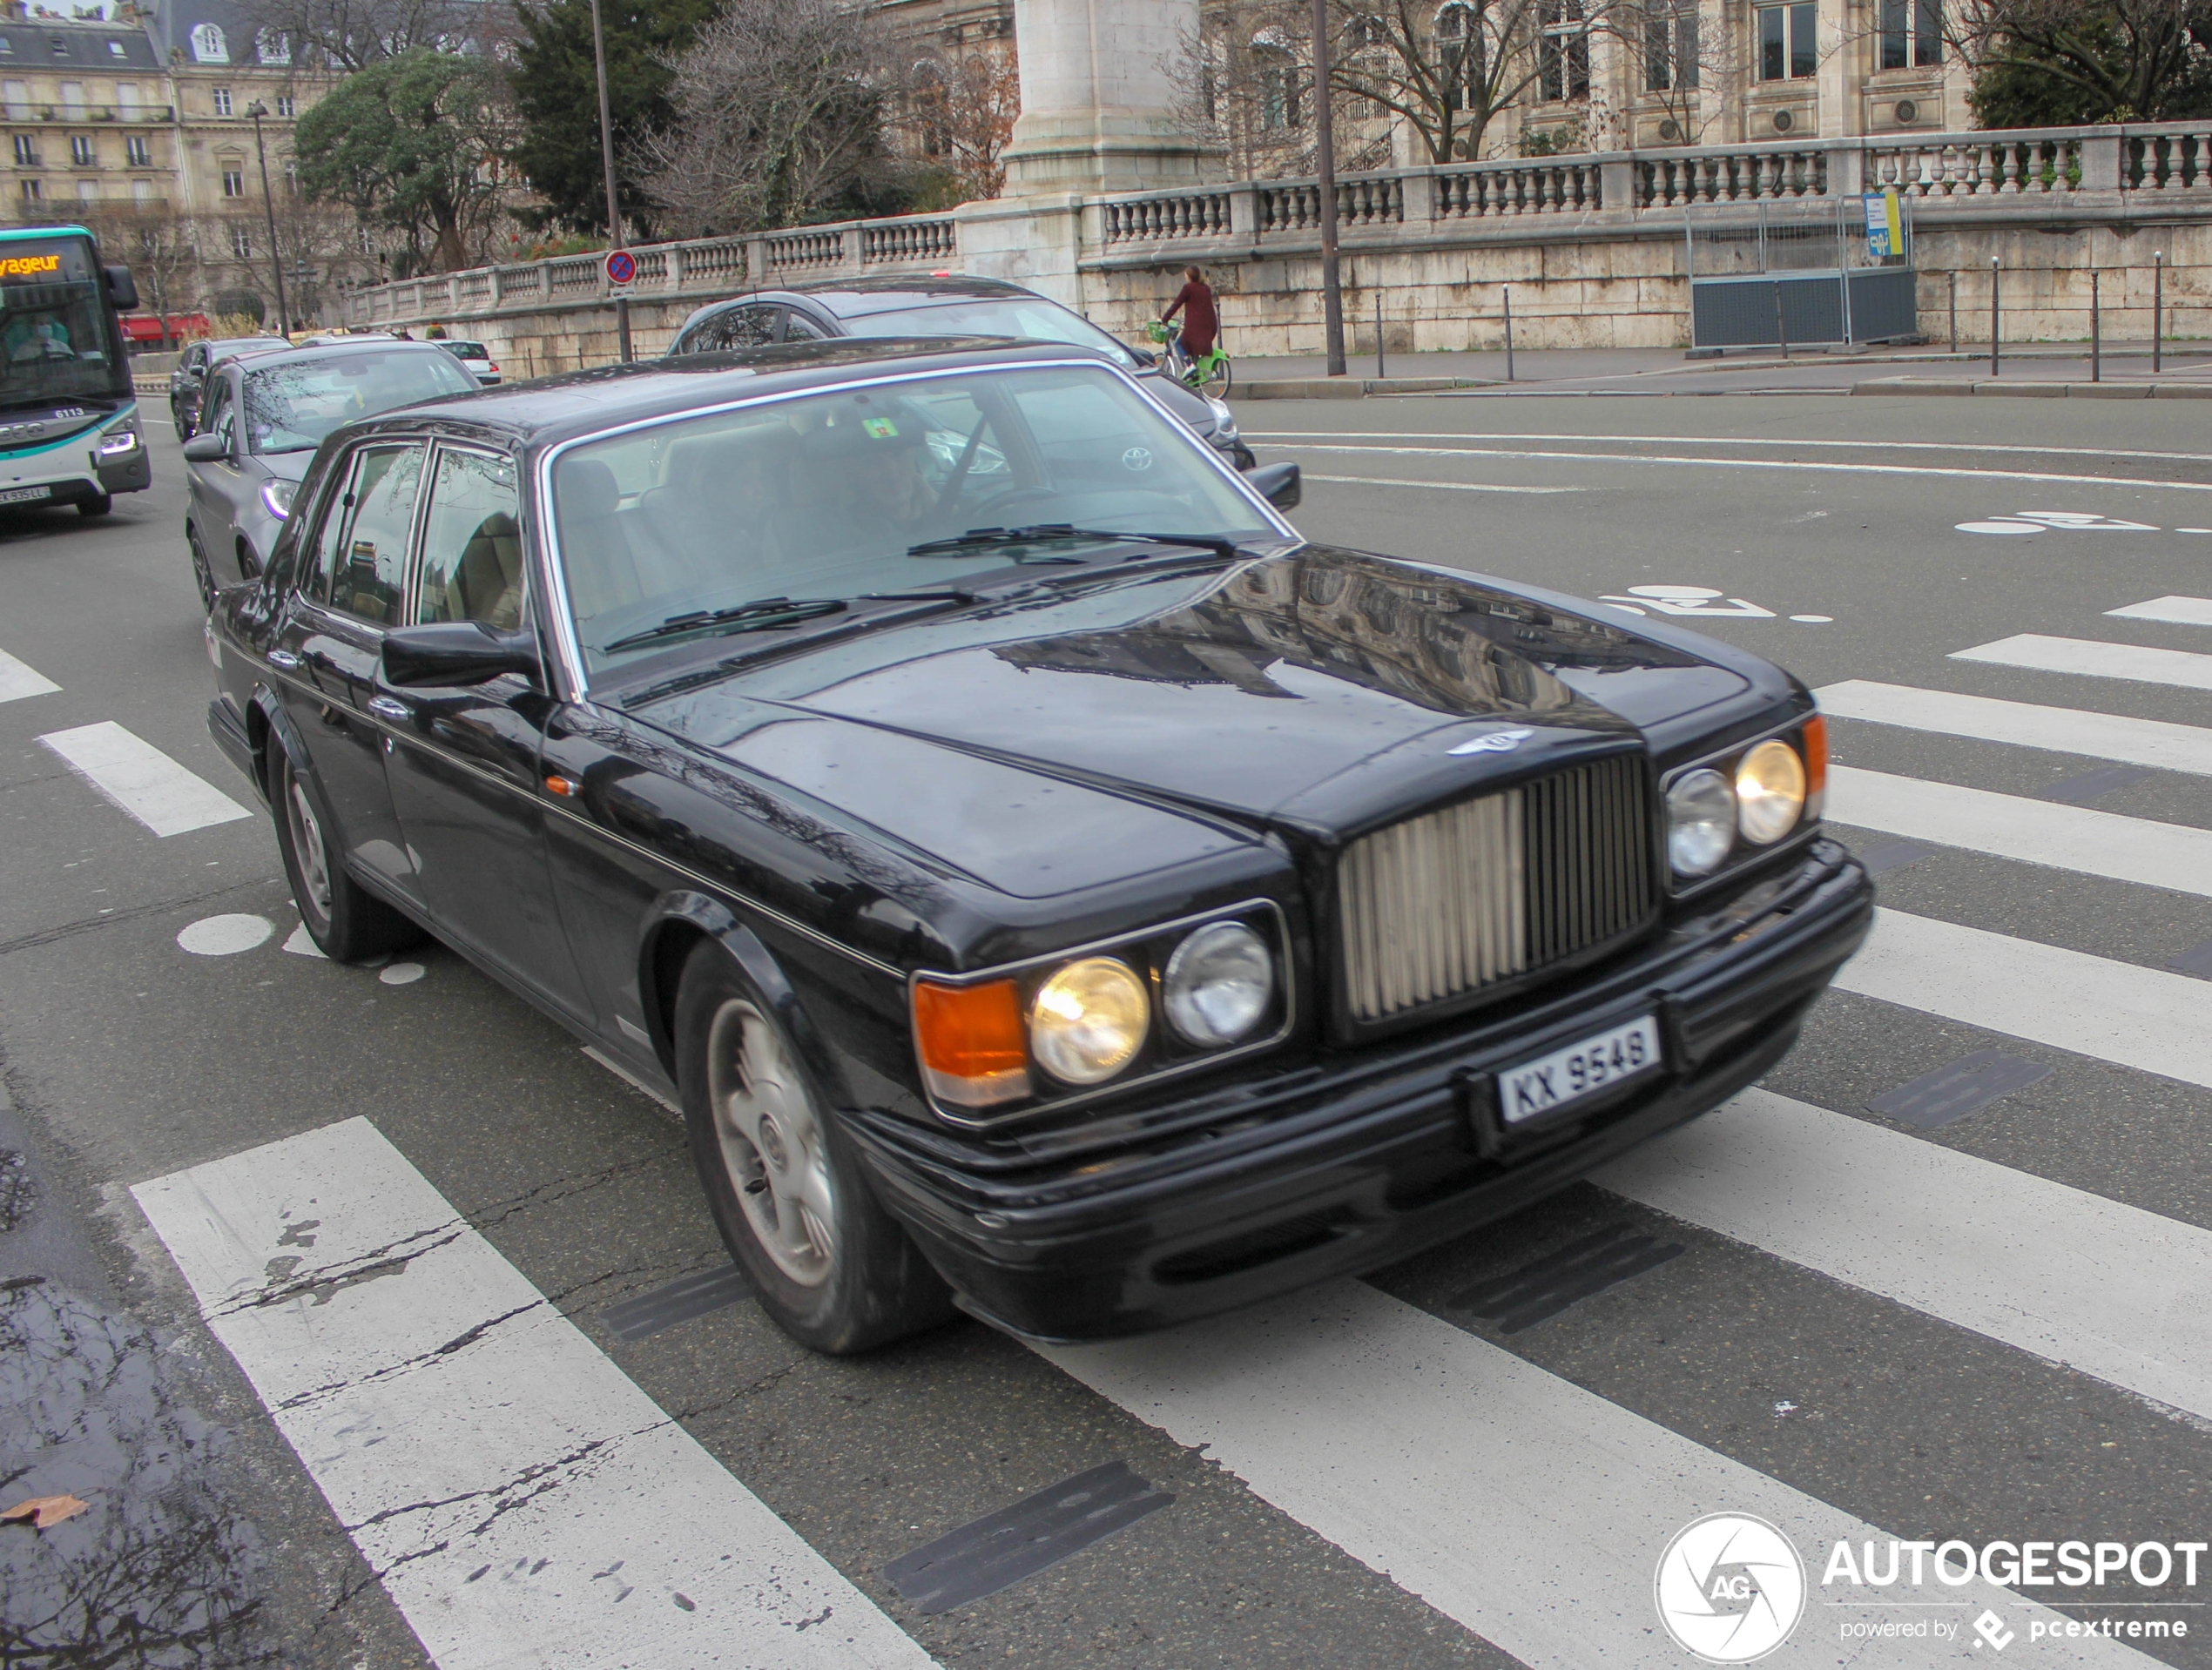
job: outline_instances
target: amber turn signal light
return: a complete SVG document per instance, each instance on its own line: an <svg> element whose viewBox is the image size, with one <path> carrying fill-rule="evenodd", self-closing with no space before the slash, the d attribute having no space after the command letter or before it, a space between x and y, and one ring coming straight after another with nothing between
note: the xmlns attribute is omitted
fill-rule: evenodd
<svg viewBox="0 0 2212 1670"><path fill-rule="evenodd" d="M1800 732L1807 782L1804 817L1809 820L1819 818L1823 812L1828 761L1828 739L1824 717L1817 713L1806 721Z"/></svg>
<svg viewBox="0 0 2212 1670"><path fill-rule="evenodd" d="M1026 1034L1015 981L1001 980L956 987L920 980L913 987L912 1004L917 1051L927 1089L940 1101L970 1108L985 1107L1028 1096L1030 1092Z"/></svg>

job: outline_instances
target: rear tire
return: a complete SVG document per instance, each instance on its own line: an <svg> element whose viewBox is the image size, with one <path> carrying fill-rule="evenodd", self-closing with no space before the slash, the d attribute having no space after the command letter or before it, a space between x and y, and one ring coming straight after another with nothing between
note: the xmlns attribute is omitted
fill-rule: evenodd
<svg viewBox="0 0 2212 1670"><path fill-rule="evenodd" d="M1216 360L1206 379L1204 392L1214 398L1226 400L1233 383L1233 366L1225 354Z"/></svg>
<svg viewBox="0 0 2212 1670"><path fill-rule="evenodd" d="M718 1230L771 1318L800 1343L828 1355L859 1353L944 1323L954 1315L950 1292L895 1220L877 1202L861 1162L792 1041L786 1020L718 945L707 940L693 950L681 978L675 1020L678 1075L690 1147Z"/></svg>
<svg viewBox="0 0 2212 1670"><path fill-rule="evenodd" d="M103 493L95 497L78 501L77 508L81 516L87 518L94 518L105 516L111 513L113 508L113 499L111 495Z"/></svg>
<svg viewBox="0 0 2212 1670"><path fill-rule="evenodd" d="M334 962L368 962L420 939L422 932L401 912L361 888L346 872L330 845L330 832L334 826L319 790L309 778L299 775L280 744L273 738L271 804L280 853L303 923L317 946Z"/></svg>

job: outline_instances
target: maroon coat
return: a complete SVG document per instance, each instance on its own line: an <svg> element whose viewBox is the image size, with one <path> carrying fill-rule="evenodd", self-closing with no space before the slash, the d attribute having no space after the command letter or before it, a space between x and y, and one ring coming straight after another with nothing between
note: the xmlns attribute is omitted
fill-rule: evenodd
<svg viewBox="0 0 2212 1670"><path fill-rule="evenodd" d="M1218 331L1218 321L1211 290L1203 280L1187 281L1163 317L1163 320L1171 320L1179 310L1185 314L1182 337L1185 350L1195 359L1212 351Z"/></svg>

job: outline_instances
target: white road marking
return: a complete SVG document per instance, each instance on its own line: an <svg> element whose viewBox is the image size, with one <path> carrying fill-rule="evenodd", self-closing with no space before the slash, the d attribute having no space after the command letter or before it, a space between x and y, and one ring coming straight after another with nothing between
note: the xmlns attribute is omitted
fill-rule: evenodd
<svg viewBox="0 0 2212 1670"><path fill-rule="evenodd" d="M134 817L160 838L248 818L249 811L117 723L110 721L44 735L37 738L107 798Z"/></svg>
<svg viewBox="0 0 2212 1670"><path fill-rule="evenodd" d="M423 965L410 960L389 964L380 970L378 977L381 983L395 987L411 984L422 979L427 972Z"/></svg>
<svg viewBox="0 0 2212 1670"><path fill-rule="evenodd" d="M1881 1000L1997 1033L2212 1088L2212 1037L2204 980L1889 909L1877 909L1874 930L1863 950L1838 973L1836 988Z"/></svg>
<svg viewBox="0 0 2212 1670"><path fill-rule="evenodd" d="M1841 823L2035 864L2212 898L2212 831L1831 764L1826 814Z"/></svg>
<svg viewBox="0 0 2212 1670"><path fill-rule="evenodd" d="M1721 436L1584 434L1454 433L1421 435L1417 438L1436 441L1475 441L1724 446L1963 453L2136 459L2172 462L2212 463L2212 454L2036 446L2014 444ZM1397 433L1386 431L1291 431L1257 432L1246 428L1243 432L1246 441L1346 440ZM2177 529L2203 534L2212 529Z"/></svg>
<svg viewBox="0 0 2212 1670"><path fill-rule="evenodd" d="M2212 655L2144 646L2033 634L2023 634L1950 654L1952 659L2212 690Z"/></svg>
<svg viewBox="0 0 2212 1670"><path fill-rule="evenodd" d="M303 923L295 928L281 946L282 951L320 960L327 960L326 955L315 943Z"/></svg>
<svg viewBox="0 0 2212 1670"><path fill-rule="evenodd" d="M1507 458L1534 461L1555 461L1883 475L2020 481L2054 484L2212 492L2212 483L2012 470L1820 461L1803 460L1730 459L1676 455L1532 451L1527 449L1328 444L1278 440L1263 443L1285 451L1455 458Z"/></svg>
<svg viewBox="0 0 2212 1670"><path fill-rule="evenodd" d="M1788 617L1794 623L1832 623L1834 617L1830 616L1817 614L1796 614Z"/></svg>
<svg viewBox="0 0 2212 1670"><path fill-rule="evenodd" d="M1601 1169L1593 1180L1615 1192L1835 1279L2199 1417L2212 1417L2212 1232L1817 1107L1753 1088L1701 1120Z"/></svg>
<svg viewBox="0 0 2212 1670"><path fill-rule="evenodd" d="M1654 1613L1653 1572L1666 1542L1692 1519L1720 1509L1757 1515L1777 1524L1811 1560L1813 1586L1833 1541L1888 1537L1839 1510L1622 1408L1360 1282L1341 1281L1279 1302L1163 1335L1101 1345L1045 1348L1043 1355L1108 1398L1242 1478L1258 1496L1535 1670L1679 1670L1687 1659L1664 1635ZM1838 1642L1838 1621L1898 1615L1813 1606L1790 1641L1761 1663L1783 1670L1875 1662L1888 1667L1979 1664L1969 1630L1952 1641L1904 1639L1871 1648ZM2052 1614L1979 1582L1940 1593L1941 1599L2000 1607L2017 1629ZM2050 1643L2056 1661L2087 1665L2150 1663L2115 1641Z"/></svg>
<svg viewBox="0 0 2212 1670"><path fill-rule="evenodd" d="M132 1192L194 1291L203 1313L441 1670L610 1670L631 1666L741 1666L767 1670L921 1669L933 1660L646 1396L490 1245L367 1121L356 1118L137 1186Z"/></svg>
<svg viewBox="0 0 2212 1670"><path fill-rule="evenodd" d="M1534 486L1438 481L1403 478L1379 478L1365 476L1326 475L1302 473L1302 480L1310 481L1536 495L1552 495L1576 493L1586 489L1579 487Z"/></svg>
<svg viewBox="0 0 2212 1670"><path fill-rule="evenodd" d="M2021 521L2006 520L1968 521L1954 525L1955 530L1972 534L1994 535L2033 535L2048 530L2043 524Z"/></svg>
<svg viewBox="0 0 2212 1670"><path fill-rule="evenodd" d="M2184 624L2212 626L2212 599L2171 595L2105 612L2108 616Z"/></svg>
<svg viewBox="0 0 2212 1670"><path fill-rule="evenodd" d="M2212 730L2165 722L1852 679L1821 688L1814 693L1822 710L1831 716L1969 738L2135 764L2157 769L2212 776Z"/></svg>
<svg viewBox="0 0 2212 1670"><path fill-rule="evenodd" d="M189 925L177 934L177 942L183 950L201 956L226 956L252 950L265 943L273 932L273 925L262 916L243 913L229 913L203 919Z"/></svg>
<svg viewBox="0 0 2212 1670"><path fill-rule="evenodd" d="M61 687L3 650L0 650L0 704L60 690Z"/></svg>

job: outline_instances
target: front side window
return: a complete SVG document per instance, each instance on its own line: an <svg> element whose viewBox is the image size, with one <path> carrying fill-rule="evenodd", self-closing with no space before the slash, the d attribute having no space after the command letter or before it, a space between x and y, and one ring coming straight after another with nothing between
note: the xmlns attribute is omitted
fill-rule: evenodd
<svg viewBox="0 0 2212 1670"><path fill-rule="evenodd" d="M509 631L520 623L525 592L516 468L511 460L470 452L442 449L438 456L426 521L415 617L417 623L472 621Z"/></svg>
<svg viewBox="0 0 2212 1670"><path fill-rule="evenodd" d="M420 401L474 391L475 380L442 351L421 353L405 351L395 353L342 353L248 372L244 379L245 435L250 451L264 455L311 451L339 425Z"/></svg>
<svg viewBox="0 0 2212 1670"><path fill-rule="evenodd" d="M682 347L684 353L711 353L767 346L774 341L777 308L764 305L750 305L730 308L701 321L688 336Z"/></svg>
<svg viewBox="0 0 2212 1670"><path fill-rule="evenodd" d="M619 666L668 649L671 638L716 634L715 614L773 599L857 602L867 594L934 587L1016 560L989 541L915 553L914 549L976 531L1060 523L1080 529L1275 537L1264 517L1203 453L1194 437L1103 367L1042 367L921 379L873 388L804 395L671 422L569 448L552 473L558 543L577 636L591 670ZM1032 556L1085 559L1081 540L1042 545Z"/></svg>
<svg viewBox="0 0 2212 1670"><path fill-rule="evenodd" d="M1811 78L1817 72L1817 4L1810 3L1759 8L1756 14L1759 47L1759 78L1763 81Z"/></svg>
<svg viewBox="0 0 2212 1670"><path fill-rule="evenodd" d="M424 460L424 448L419 445L369 447L356 454L345 491L332 500L317 542L319 592L336 609L381 626L396 623L403 587L408 546Z"/></svg>
<svg viewBox="0 0 2212 1670"><path fill-rule="evenodd" d="M1588 26L1581 0L1539 0L1539 88L1541 99L1554 102L1588 98L1590 88L1590 56Z"/></svg>
<svg viewBox="0 0 2212 1670"><path fill-rule="evenodd" d="M1880 0L1880 68L1891 70L1937 65L1942 63L1942 17L1940 0Z"/></svg>
<svg viewBox="0 0 2212 1670"><path fill-rule="evenodd" d="M228 449L235 452L235 414L227 378L218 378L210 386L198 426L199 434L215 435L221 440Z"/></svg>

